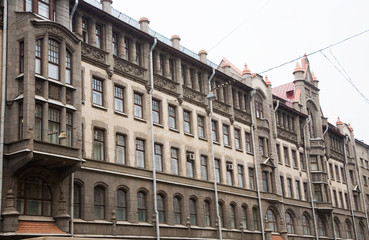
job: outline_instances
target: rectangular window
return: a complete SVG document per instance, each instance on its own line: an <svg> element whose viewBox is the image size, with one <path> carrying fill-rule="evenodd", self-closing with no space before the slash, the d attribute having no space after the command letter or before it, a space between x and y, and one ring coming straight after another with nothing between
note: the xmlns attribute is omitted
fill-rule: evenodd
<svg viewBox="0 0 369 240"><path fill-rule="evenodd" d="M300 152L299 154L300 158L300 164L301 170L306 170L305 162L304 155L304 154Z"/></svg>
<svg viewBox="0 0 369 240"><path fill-rule="evenodd" d="M125 159L126 149L125 140L125 136L120 134L117 134L116 137L116 162L120 164L124 164L126 163Z"/></svg>
<svg viewBox="0 0 369 240"><path fill-rule="evenodd" d="M336 190L333 190L333 197L332 195L333 201L333 206L338 207L337 196Z"/></svg>
<svg viewBox="0 0 369 240"><path fill-rule="evenodd" d="M118 86L114 86L114 103L115 111L122 112L123 114L124 110L124 97L123 93L124 89L123 88Z"/></svg>
<svg viewBox="0 0 369 240"><path fill-rule="evenodd" d="M134 116L138 118L143 118L143 104L142 97L144 96L140 95L142 94L134 93Z"/></svg>
<svg viewBox="0 0 369 240"><path fill-rule="evenodd" d="M317 156L313 156L315 155L311 156L310 157L310 167L312 171L318 171L318 161Z"/></svg>
<svg viewBox="0 0 369 240"><path fill-rule="evenodd" d="M225 146L229 146L230 145L229 138L229 126L227 125L223 125L223 138L224 144Z"/></svg>
<svg viewBox="0 0 369 240"><path fill-rule="evenodd" d="M234 131L235 143L235 147L236 149L240 149L241 147L240 132L240 130L236 129Z"/></svg>
<svg viewBox="0 0 369 240"><path fill-rule="evenodd" d="M217 142L219 141L218 138L218 122L214 120L212 120L211 123L212 139L213 142Z"/></svg>
<svg viewBox="0 0 369 240"><path fill-rule="evenodd" d="M238 165L238 186L242 188L244 187L244 172L243 174L244 169L242 165Z"/></svg>
<svg viewBox="0 0 369 240"><path fill-rule="evenodd" d="M155 156L155 163L156 171L162 172L163 168L162 167L162 145L158 144L154 144Z"/></svg>
<svg viewBox="0 0 369 240"><path fill-rule="evenodd" d="M277 161L279 164L282 164L280 156L280 145L278 144L276 144L277 156L276 155Z"/></svg>
<svg viewBox="0 0 369 240"><path fill-rule="evenodd" d="M42 74L42 43L41 39L37 39L35 43L35 73L38 74ZM21 61L21 64L23 64L25 63ZM23 70L23 68L25 66L21 66ZM23 50L24 52L24 49Z"/></svg>
<svg viewBox="0 0 369 240"><path fill-rule="evenodd" d="M296 195L296 199L301 199L301 194L300 185L300 181L298 180L295 181Z"/></svg>
<svg viewBox="0 0 369 240"><path fill-rule="evenodd" d="M44 17L49 19L50 17L50 11L49 13L50 5L49 0L39 0L38 3L38 14Z"/></svg>
<svg viewBox="0 0 369 240"><path fill-rule="evenodd" d="M194 176L194 161L191 159L189 157L190 154L194 154L192 153L187 153L187 177L189 177L193 178Z"/></svg>
<svg viewBox="0 0 369 240"><path fill-rule="evenodd" d="M255 180L254 175L254 168L249 168L249 186L251 190L254 190L255 189L254 178Z"/></svg>
<svg viewBox="0 0 369 240"><path fill-rule="evenodd" d="M173 59L169 59L169 78L173 80L174 80L175 68L175 63Z"/></svg>
<svg viewBox="0 0 369 240"><path fill-rule="evenodd" d="M18 124L19 138L19 140L23 139L23 125L24 121L23 116L23 102L20 102L18 106L18 115L19 117L18 122L19 120Z"/></svg>
<svg viewBox="0 0 369 240"><path fill-rule="evenodd" d="M229 162L227 162L226 165L227 170L226 174L227 180L227 184L231 186L233 185L233 164Z"/></svg>
<svg viewBox="0 0 369 240"><path fill-rule="evenodd" d="M168 108L169 122L169 128L176 129L176 107L171 105L170 104Z"/></svg>
<svg viewBox="0 0 369 240"><path fill-rule="evenodd" d="M207 171L208 171L207 162L207 157L202 155L200 158L201 158L201 174L202 180L203 180L207 181L208 180L208 176Z"/></svg>
<svg viewBox="0 0 369 240"><path fill-rule="evenodd" d="M60 125L60 110L58 109L53 108L49 108L48 128L48 140L50 143L59 144Z"/></svg>
<svg viewBox="0 0 369 240"><path fill-rule="evenodd" d="M258 141L259 143L259 153L263 156L265 156L265 149L264 142L264 138L259 137Z"/></svg>
<svg viewBox="0 0 369 240"><path fill-rule="evenodd" d="M264 192L269 192L268 176L268 172L264 171L262 173L263 189Z"/></svg>
<svg viewBox="0 0 369 240"><path fill-rule="evenodd" d="M59 43L54 40L50 39L48 41L48 77L57 80L59 80Z"/></svg>
<svg viewBox="0 0 369 240"><path fill-rule="evenodd" d="M245 133L246 150L246 151L250 153L252 152L252 147L251 134L249 133Z"/></svg>
<svg viewBox="0 0 369 240"><path fill-rule="evenodd" d="M204 117L200 116L198 116L198 132L199 138L205 138L204 123Z"/></svg>
<svg viewBox="0 0 369 240"><path fill-rule="evenodd" d="M308 186L306 182L303 183L303 184L305 201L309 201Z"/></svg>
<svg viewBox="0 0 369 240"><path fill-rule="evenodd" d="M34 139L40 141L42 140L42 105L38 104L36 104L35 107L35 128Z"/></svg>
<svg viewBox="0 0 369 240"><path fill-rule="evenodd" d="M281 188L282 196L285 197L285 192L284 181L284 177L282 176L280 176L280 180Z"/></svg>
<svg viewBox="0 0 369 240"><path fill-rule="evenodd" d="M355 185L355 181L356 183L353 170L349 170L350 178L352 184Z"/></svg>
<svg viewBox="0 0 369 240"><path fill-rule="evenodd" d="M219 159L215 159L215 178L217 183L220 183L220 161Z"/></svg>
<svg viewBox="0 0 369 240"><path fill-rule="evenodd" d="M145 144L144 140L138 139L136 139L136 163L137 167L141 168L145 168Z"/></svg>
<svg viewBox="0 0 369 240"><path fill-rule="evenodd" d="M93 85L92 89L93 93L93 104L99 105L102 106L103 104L103 81L95 78L93 78Z"/></svg>
<svg viewBox="0 0 369 240"><path fill-rule="evenodd" d="M344 208L343 194L342 192L339 192L340 204L341 208Z"/></svg>
<svg viewBox="0 0 369 240"><path fill-rule="evenodd" d="M141 45L140 43L136 43L136 58L135 60L138 66L139 64L141 67L142 62L141 57L141 51L142 53Z"/></svg>
<svg viewBox="0 0 369 240"><path fill-rule="evenodd" d="M172 170L172 174L178 175L179 173L179 164L178 153L178 149L172 148L171 149L171 158Z"/></svg>
<svg viewBox="0 0 369 240"><path fill-rule="evenodd" d="M103 161L104 159L104 131L100 129L94 129L94 138L93 153L93 157L95 160L99 160Z"/></svg>
<svg viewBox="0 0 369 240"><path fill-rule="evenodd" d="M28 12L32 12L32 7L33 3L32 0L26 0L25 3L25 11Z"/></svg>
<svg viewBox="0 0 369 240"><path fill-rule="evenodd" d="M294 168L298 168L298 164L296 156L296 151L295 150L291 150L292 160L293 166Z"/></svg>
<svg viewBox="0 0 369 240"><path fill-rule="evenodd" d="M182 80L182 84L185 85L185 80L187 75L186 70L187 72L187 67L185 65L181 65L181 75L182 79L180 80Z"/></svg>
<svg viewBox="0 0 369 240"><path fill-rule="evenodd" d="M190 134L191 134L191 112L187 111L184 111L184 132Z"/></svg>
<svg viewBox="0 0 369 240"><path fill-rule="evenodd" d="M124 59L128 61L130 57L130 40L126 38L124 38Z"/></svg>
<svg viewBox="0 0 369 240"><path fill-rule="evenodd" d="M69 51L67 51L66 54L66 67L65 72L66 76L65 77L65 81L67 84L71 84L72 82L72 72L71 68L72 66L71 62L72 60L71 55Z"/></svg>
<svg viewBox="0 0 369 240"><path fill-rule="evenodd" d="M367 186L367 180L366 176L363 176L363 181L365 186Z"/></svg>
<svg viewBox="0 0 369 240"><path fill-rule="evenodd" d="M112 35L112 51L113 55L118 55L118 34L115 32L113 32Z"/></svg>
<svg viewBox="0 0 369 240"><path fill-rule="evenodd" d="M66 137L67 135L66 144L67 146L72 147L73 139L73 116L72 112L66 112Z"/></svg>
<svg viewBox="0 0 369 240"><path fill-rule="evenodd" d="M330 177L333 181L334 180L334 176L333 167L332 163L329 163Z"/></svg>
<svg viewBox="0 0 369 240"><path fill-rule="evenodd" d="M284 153L284 157L285 165L290 166L289 156L288 155L288 148L287 147L283 147Z"/></svg>
<svg viewBox="0 0 369 240"><path fill-rule="evenodd" d="M336 165L335 168L336 180L339 181L340 181L339 167Z"/></svg>
<svg viewBox="0 0 369 240"><path fill-rule="evenodd" d="M203 91L203 86L202 75L199 71L197 74L198 85L199 91L200 92L202 93Z"/></svg>
<svg viewBox="0 0 369 240"><path fill-rule="evenodd" d="M101 48L102 48L102 26L98 24L96 24L96 47Z"/></svg>
<svg viewBox="0 0 369 240"><path fill-rule="evenodd" d="M314 184L314 200L316 200L318 202L322 202L322 195L321 186L318 184Z"/></svg>
<svg viewBox="0 0 369 240"><path fill-rule="evenodd" d="M287 178L287 197L292 198L293 196L292 184L292 180L291 178Z"/></svg>
<svg viewBox="0 0 369 240"><path fill-rule="evenodd" d="M345 183L346 183L346 181L344 169L345 168L341 167L341 174L342 182Z"/></svg>
<svg viewBox="0 0 369 240"><path fill-rule="evenodd" d="M160 54L159 58L160 62L160 73L163 77L164 75L165 63L165 59L164 55Z"/></svg>
<svg viewBox="0 0 369 240"><path fill-rule="evenodd" d="M152 102L152 114L153 122L159 124L160 124L160 101L158 100L153 99Z"/></svg>
<svg viewBox="0 0 369 240"><path fill-rule="evenodd" d="M88 34L89 36L88 31L88 20L86 18L82 18L82 41L86 43L90 42L88 41L89 39L87 38L89 38Z"/></svg>
<svg viewBox="0 0 369 240"><path fill-rule="evenodd" d="M20 59L18 60L20 60L19 65L19 73L24 73L24 43L22 40L19 44L19 55ZM37 54L37 40L36 42L36 56ZM36 68L36 73L38 73L37 70L37 66ZM37 65L37 61L36 64Z"/></svg>

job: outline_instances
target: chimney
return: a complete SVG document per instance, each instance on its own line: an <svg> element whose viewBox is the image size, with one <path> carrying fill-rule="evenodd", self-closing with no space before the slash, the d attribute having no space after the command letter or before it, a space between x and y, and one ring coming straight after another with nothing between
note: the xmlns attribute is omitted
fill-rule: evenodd
<svg viewBox="0 0 369 240"><path fill-rule="evenodd" d="M172 47L178 49L180 48L180 42L181 38L177 35L173 35L170 40L171 40L172 44Z"/></svg>
<svg viewBox="0 0 369 240"><path fill-rule="evenodd" d="M204 50L200 50L198 54L200 58L200 61L206 64L207 64L207 52Z"/></svg>
<svg viewBox="0 0 369 240"><path fill-rule="evenodd" d="M148 33L149 33L149 23L150 23L149 19L145 17L141 17L139 21L141 31Z"/></svg>
<svg viewBox="0 0 369 240"><path fill-rule="evenodd" d="M102 8L102 10L110 14L111 14L111 10L112 0L101 0Z"/></svg>

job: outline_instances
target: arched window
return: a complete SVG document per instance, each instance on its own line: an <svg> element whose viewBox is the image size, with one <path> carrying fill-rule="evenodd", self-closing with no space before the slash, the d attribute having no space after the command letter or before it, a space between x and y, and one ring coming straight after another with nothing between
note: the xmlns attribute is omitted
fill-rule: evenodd
<svg viewBox="0 0 369 240"><path fill-rule="evenodd" d="M117 219L120 220L127 220L127 206L126 193L127 192L122 189L118 189L117 192Z"/></svg>
<svg viewBox="0 0 369 240"><path fill-rule="evenodd" d="M49 39L48 42L48 77L57 80L59 80L59 63L60 65L59 56L59 43L52 39Z"/></svg>
<svg viewBox="0 0 369 240"><path fill-rule="evenodd" d="M204 201L204 224L205 226L209 226L211 225L210 218L211 218L210 213L210 203L208 201Z"/></svg>
<svg viewBox="0 0 369 240"><path fill-rule="evenodd" d="M260 119L263 118L263 101L260 95L256 94L255 97L255 109L256 117Z"/></svg>
<svg viewBox="0 0 369 240"><path fill-rule="evenodd" d="M174 223L177 224L181 224L181 208L180 203L181 199L177 196L173 198L173 202L174 216Z"/></svg>
<svg viewBox="0 0 369 240"><path fill-rule="evenodd" d="M189 201L190 218L190 224L193 225L197 225L197 217L196 200L192 198Z"/></svg>
<svg viewBox="0 0 369 240"><path fill-rule="evenodd" d="M285 219L287 228L287 232L290 233L295 233L294 224L293 219L291 214L287 212L285 215Z"/></svg>
<svg viewBox="0 0 369 240"><path fill-rule="evenodd" d="M259 217L258 210L255 206L252 210L253 214L253 222L254 230L259 230Z"/></svg>
<svg viewBox="0 0 369 240"><path fill-rule="evenodd" d="M334 225L335 237L337 238L341 238L340 225L339 221L337 220L339 219L334 219Z"/></svg>
<svg viewBox="0 0 369 240"><path fill-rule="evenodd" d="M303 234L306 235L311 235L310 228L310 223L309 219L306 215L305 213L303 216L302 214L302 222Z"/></svg>
<svg viewBox="0 0 369 240"><path fill-rule="evenodd" d="M66 70L65 75L65 81L67 84L71 84L72 82L72 56L70 52L68 51L66 51L66 67L65 72Z"/></svg>
<svg viewBox="0 0 369 240"><path fill-rule="evenodd" d="M364 240L365 238L365 232L364 228L362 224L360 224L359 227L359 235L358 233L359 240Z"/></svg>
<svg viewBox="0 0 369 240"><path fill-rule="evenodd" d="M309 120L308 128L309 126L309 132L310 138L314 138L316 137L315 133L315 129L314 120L312 113L310 109L307 109Z"/></svg>
<svg viewBox="0 0 369 240"><path fill-rule="evenodd" d="M105 190L104 188L100 186L96 186L94 189L94 218L97 219L104 219L105 211Z"/></svg>
<svg viewBox="0 0 369 240"><path fill-rule="evenodd" d="M278 230L277 226L277 222L274 214L272 210L268 209L270 210L267 210L267 217L269 225L269 227L272 231L273 232L277 232Z"/></svg>
<svg viewBox="0 0 369 240"><path fill-rule="evenodd" d="M230 207L230 227L232 228L236 228L236 206L233 204L231 204Z"/></svg>
<svg viewBox="0 0 369 240"><path fill-rule="evenodd" d="M50 189L46 183L41 178L35 177L29 177L19 182L17 196L17 210L22 214L28 215L45 216L51 216L51 193Z"/></svg>
<svg viewBox="0 0 369 240"><path fill-rule="evenodd" d="M76 218L81 218L81 186L79 184L75 183L74 182L73 197L73 217Z"/></svg>
<svg viewBox="0 0 369 240"><path fill-rule="evenodd" d="M165 223L165 206L164 199L163 195L159 194L157 194L157 208L159 216L159 223Z"/></svg>
<svg viewBox="0 0 369 240"><path fill-rule="evenodd" d="M247 229L247 206L243 205L245 206L242 206L241 211L241 224L243 229Z"/></svg>
<svg viewBox="0 0 369 240"><path fill-rule="evenodd" d="M320 218L319 216L318 221L318 228L319 236L326 236L326 227L324 223L324 221L321 216Z"/></svg>
<svg viewBox="0 0 369 240"><path fill-rule="evenodd" d="M137 193L138 209L138 221L141 222L145 222L147 221L146 212L146 197L145 193L144 193L140 191L140 192Z"/></svg>
<svg viewBox="0 0 369 240"><path fill-rule="evenodd" d="M346 238L348 239L352 239L352 238L351 223L348 221L345 222L345 226Z"/></svg>

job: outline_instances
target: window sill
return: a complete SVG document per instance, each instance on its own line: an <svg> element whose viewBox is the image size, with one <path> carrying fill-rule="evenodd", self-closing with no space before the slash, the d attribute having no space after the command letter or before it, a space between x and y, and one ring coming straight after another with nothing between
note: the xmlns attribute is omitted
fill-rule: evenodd
<svg viewBox="0 0 369 240"><path fill-rule="evenodd" d="M236 151L241 152L243 152L243 150L239 148L236 148Z"/></svg>
<svg viewBox="0 0 369 240"><path fill-rule="evenodd" d="M95 104L92 104L92 107L96 108L106 111L109 110L103 106Z"/></svg>
<svg viewBox="0 0 369 240"><path fill-rule="evenodd" d="M177 129L173 128L169 128L169 130L175 132L179 133L180 131Z"/></svg>
<svg viewBox="0 0 369 240"><path fill-rule="evenodd" d="M54 79L48 78L48 81L62 86L65 85L63 83L59 81Z"/></svg>
<svg viewBox="0 0 369 240"><path fill-rule="evenodd" d="M24 77L24 73L20 73L19 75L14 78L17 79Z"/></svg>
<svg viewBox="0 0 369 240"><path fill-rule="evenodd" d="M66 83L65 86L71 89L75 89L74 90L76 89L73 85Z"/></svg>
<svg viewBox="0 0 369 240"><path fill-rule="evenodd" d="M213 144L218 145L220 145L220 142L216 141L213 141Z"/></svg>
<svg viewBox="0 0 369 240"><path fill-rule="evenodd" d="M194 137L194 135L190 133L186 133L185 131L184 135L191 137Z"/></svg>
<svg viewBox="0 0 369 240"><path fill-rule="evenodd" d="M288 164L285 164L286 167L292 167Z"/></svg>
<svg viewBox="0 0 369 240"><path fill-rule="evenodd" d="M254 155L254 153L249 151L246 151L246 153L250 155Z"/></svg>
<svg viewBox="0 0 369 240"><path fill-rule="evenodd" d="M126 113L117 111L115 109L114 113L125 117L129 117L128 116Z"/></svg>
<svg viewBox="0 0 369 240"><path fill-rule="evenodd" d="M199 137L200 140L207 141L207 139L203 137Z"/></svg>
<svg viewBox="0 0 369 240"><path fill-rule="evenodd" d="M153 122L153 125L157 127L164 128L164 126L162 124Z"/></svg>
<svg viewBox="0 0 369 240"><path fill-rule="evenodd" d="M135 120L140 121L146 123L146 120L142 118L136 117L134 117Z"/></svg>
<svg viewBox="0 0 369 240"><path fill-rule="evenodd" d="M298 170L298 167L292 167L297 170Z"/></svg>
<svg viewBox="0 0 369 240"><path fill-rule="evenodd" d="M35 76L36 78L44 80L48 80L48 79L41 75L36 73ZM20 75L18 76L17 77L17 78L21 76Z"/></svg>
<svg viewBox="0 0 369 240"><path fill-rule="evenodd" d="M224 145L224 147L231 149L232 149L232 146L228 145Z"/></svg>

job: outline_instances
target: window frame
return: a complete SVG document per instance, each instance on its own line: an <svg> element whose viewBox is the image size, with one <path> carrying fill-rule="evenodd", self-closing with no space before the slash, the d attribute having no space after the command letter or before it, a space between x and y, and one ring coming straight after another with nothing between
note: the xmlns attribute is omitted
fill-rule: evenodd
<svg viewBox="0 0 369 240"><path fill-rule="evenodd" d="M161 101L156 99L152 99L152 111L153 123L160 124L161 124Z"/></svg>
<svg viewBox="0 0 369 240"><path fill-rule="evenodd" d="M95 105L100 106L104 106L104 81L95 77L93 77L92 80L92 104Z"/></svg>
<svg viewBox="0 0 369 240"><path fill-rule="evenodd" d="M116 163L125 165L126 163L126 136L123 134L117 133L116 136Z"/></svg>
<svg viewBox="0 0 369 240"><path fill-rule="evenodd" d="M187 134L192 134L191 121L192 123L191 118L191 112L186 110L183 111L184 125L184 133Z"/></svg>
<svg viewBox="0 0 369 240"><path fill-rule="evenodd" d="M98 128L94 128L93 143L93 159L103 161L105 160L105 130ZM99 150L100 154L100 156L97 155Z"/></svg>
<svg viewBox="0 0 369 240"><path fill-rule="evenodd" d="M95 26L95 37L96 47L100 49L103 49L103 26L100 24L96 23Z"/></svg>
<svg viewBox="0 0 369 240"><path fill-rule="evenodd" d="M169 129L177 129L177 107L173 105L170 105L169 103L168 108L168 125Z"/></svg>
<svg viewBox="0 0 369 240"><path fill-rule="evenodd" d="M48 41L48 78L50 78L57 81L60 81L60 52L61 54L60 44L59 42L51 38L49 38ZM55 73L51 70L53 69L58 72L55 72Z"/></svg>
<svg viewBox="0 0 369 240"><path fill-rule="evenodd" d="M124 189L120 188L117 190L116 213L117 220L127 220L127 191Z"/></svg>
<svg viewBox="0 0 369 240"><path fill-rule="evenodd" d="M118 112L123 113L125 112L124 103L124 94L125 88L118 85L114 85L114 111Z"/></svg>
<svg viewBox="0 0 369 240"><path fill-rule="evenodd" d="M61 119L61 113L59 108L51 107L49 107L48 112L48 142L54 144L60 144L59 133L60 135Z"/></svg>
<svg viewBox="0 0 369 240"><path fill-rule="evenodd" d="M136 151L135 155L136 161L136 166L139 168L145 168L145 140L137 138L136 137L136 142L135 140L136 146Z"/></svg>
<svg viewBox="0 0 369 240"><path fill-rule="evenodd" d="M223 142L224 146L231 146L230 143L229 134L230 136L229 131L229 125L223 124L222 131L223 129Z"/></svg>
<svg viewBox="0 0 369 240"><path fill-rule="evenodd" d="M105 203L106 189L103 187L98 185L94 187L94 219L101 220L105 219ZM97 194L101 194L102 195L97 195ZM100 214L102 215L99 215Z"/></svg>
<svg viewBox="0 0 369 240"><path fill-rule="evenodd" d="M155 163L155 167L157 172L162 172L163 170L163 147L162 145L158 143L154 143L154 153Z"/></svg>
<svg viewBox="0 0 369 240"><path fill-rule="evenodd" d="M140 192L137 192L137 211L138 219L137 217L138 222L147 222L147 208L146 197L146 193L142 191L138 191Z"/></svg>
<svg viewBox="0 0 369 240"><path fill-rule="evenodd" d="M197 120L198 126L198 137L204 139L205 139L206 134L205 131L205 118L202 116L198 115L197 119L198 121Z"/></svg>

